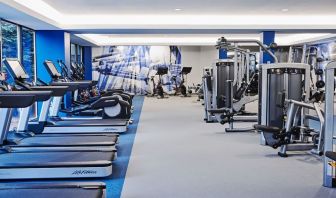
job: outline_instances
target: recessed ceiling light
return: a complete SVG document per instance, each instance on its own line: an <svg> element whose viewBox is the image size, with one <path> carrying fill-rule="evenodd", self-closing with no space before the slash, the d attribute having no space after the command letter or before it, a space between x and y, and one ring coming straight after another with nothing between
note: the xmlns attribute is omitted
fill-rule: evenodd
<svg viewBox="0 0 336 198"><path fill-rule="evenodd" d="M174 10L177 11L181 11L183 9L179 8L175 8Z"/></svg>
<svg viewBox="0 0 336 198"><path fill-rule="evenodd" d="M285 8L280 11L284 12L288 12L290 10L286 8Z"/></svg>

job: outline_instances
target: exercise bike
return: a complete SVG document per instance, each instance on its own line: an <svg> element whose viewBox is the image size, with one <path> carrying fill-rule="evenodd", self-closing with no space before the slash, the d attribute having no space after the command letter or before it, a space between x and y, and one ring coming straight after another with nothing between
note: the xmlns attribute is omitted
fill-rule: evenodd
<svg viewBox="0 0 336 198"><path fill-rule="evenodd" d="M156 88L156 93L158 97L156 98L161 99L165 98L164 93L163 87L162 76L167 74L168 72L168 68L158 68L157 75L159 75L158 85L157 83Z"/></svg>
<svg viewBox="0 0 336 198"><path fill-rule="evenodd" d="M157 74L157 70L151 70L148 75L147 79L145 80L146 84L148 87L146 95L149 97L154 97L156 94L156 88L155 77ZM150 86L149 82L151 82L152 86Z"/></svg>
<svg viewBox="0 0 336 198"><path fill-rule="evenodd" d="M181 73L180 73L182 78L180 83L178 86L177 80L177 76L173 76L172 79L175 85L175 91L174 95L179 95L179 93L184 97L189 97L191 93L191 90L187 90L189 89L185 86L185 79L187 79L187 75L191 72L192 67L183 67Z"/></svg>
<svg viewBox="0 0 336 198"><path fill-rule="evenodd" d="M190 92L184 84L187 78L187 75L191 72L192 68L193 67L183 67L181 72L182 78L180 85L180 91L182 95L182 96L186 97L190 96L191 93Z"/></svg>

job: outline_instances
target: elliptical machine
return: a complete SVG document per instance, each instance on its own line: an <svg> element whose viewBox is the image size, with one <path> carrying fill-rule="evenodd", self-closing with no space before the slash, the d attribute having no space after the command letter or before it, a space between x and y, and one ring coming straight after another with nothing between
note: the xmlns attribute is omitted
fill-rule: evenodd
<svg viewBox="0 0 336 198"><path fill-rule="evenodd" d="M106 118L114 118L129 119L131 124L132 120L130 119L131 113L132 97L125 93L121 90L113 90L106 92L100 92L96 85L97 85L97 81L92 81L89 85L84 87L82 86L80 91L79 89L73 90L73 95L70 107L65 107L63 104L61 111L70 115L95 116ZM60 75L57 70L54 64L51 61L47 60L43 63L46 67L53 80L53 83L62 82L66 82L77 81L70 77L68 71L66 64L61 60L57 61L62 71ZM108 107L100 108L97 104L102 103L103 99L110 98L114 98L118 100L118 105L114 107ZM57 117L57 111L53 111L53 115ZM96 89L96 94L91 93ZM47 84L40 80L39 80L43 84ZM60 101L57 99L57 103Z"/></svg>

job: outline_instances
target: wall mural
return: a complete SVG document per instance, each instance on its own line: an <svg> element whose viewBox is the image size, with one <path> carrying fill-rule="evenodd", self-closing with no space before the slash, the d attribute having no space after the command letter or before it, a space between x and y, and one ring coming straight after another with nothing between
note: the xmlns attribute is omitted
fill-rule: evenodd
<svg viewBox="0 0 336 198"><path fill-rule="evenodd" d="M331 61L335 61L336 59L336 41L331 41L333 42L324 43L315 45L314 47L316 47L317 51L316 56L317 54L317 58L321 61L319 61L317 67L322 69Z"/></svg>
<svg viewBox="0 0 336 198"><path fill-rule="evenodd" d="M175 86L175 81L171 79L176 76L176 82L180 84L181 78L180 72L182 68L181 63L181 55L180 48L175 46L106 46L102 47L97 47L92 49L93 63L93 79L98 81L98 86L100 90L104 90L121 88L128 92L142 95L151 93L153 89L153 81L156 85L159 81L159 77L156 72L161 68L168 68L168 73L162 76L161 81L164 85L163 87L166 93L172 93Z"/></svg>
<svg viewBox="0 0 336 198"><path fill-rule="evenodd" d="M327 60L336 60L336 41L334 41L329 43L323 44L319 44L318 46L319 50L319 54L318 54L322 59Z"/></svg>

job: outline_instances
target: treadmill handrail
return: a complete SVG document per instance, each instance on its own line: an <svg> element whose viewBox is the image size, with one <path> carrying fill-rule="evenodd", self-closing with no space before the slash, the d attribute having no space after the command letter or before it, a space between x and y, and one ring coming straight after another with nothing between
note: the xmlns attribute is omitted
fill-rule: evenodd
<svg viewBox="0 0 336 198"><path fill-rule="evenodd" d="M32 105L36 100L35 95L34 95L30 93L22 93L19 91L7 91L5 92L0 92L0 108L24 108Z"/></svg>
<svg viewBox="0 0 336 198"><path fill-rule="evenodd" d="M39 101L40 102L45 101L50 99L52 95L52 91L36 91L33 90L29 91L16 91L22 94L33 95L35 96L35 101Z"/></svg>
<svg viewBox="0 0 336 198"><path fill-rule="evenodd" d="M29 87L33 90L38 91L52 91L51 96L61 97L61 96L65 95L69 88L69 86L46 86L42 85L44 86L35 86Z"/></svg>

